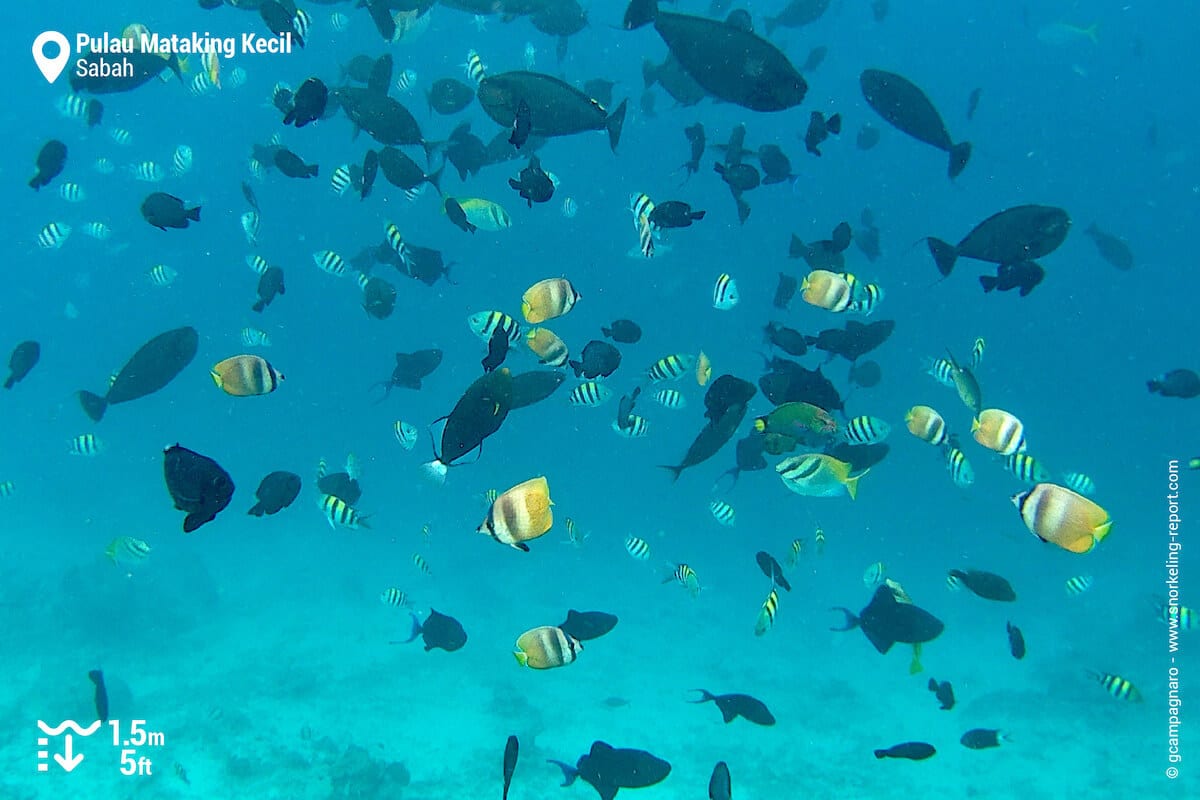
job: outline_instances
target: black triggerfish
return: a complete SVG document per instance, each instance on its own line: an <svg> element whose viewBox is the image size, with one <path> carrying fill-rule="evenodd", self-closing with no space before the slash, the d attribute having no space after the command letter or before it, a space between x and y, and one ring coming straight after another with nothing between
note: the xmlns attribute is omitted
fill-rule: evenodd
<svg viewBox="0 0 1200 800"><path fill-rule="evenodd" d="M448 468L464 455L482 446L483 440L498 430L512 407L513 391L513 381L511 373L506 367L483 375L470 385L449 415L443 418L445 422L441 438L441 452L434 451L435 459L424 465L426 472L437 480L444 482Z"/></svg>

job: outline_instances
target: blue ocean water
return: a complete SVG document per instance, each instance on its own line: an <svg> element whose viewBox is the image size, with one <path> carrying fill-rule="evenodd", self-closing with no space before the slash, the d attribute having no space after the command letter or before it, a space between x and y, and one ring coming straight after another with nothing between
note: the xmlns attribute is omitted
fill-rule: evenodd
<svg viewBox="0 0 1200 800"><path fill-rule="evenodd" d="M620 31L622 5L598 1L559 65L553 40L529 24L435 6L419 39L387 45L355 4L299 3L313 19L307 47L289 55L235 56L247 82L198 97L174 80L106 96L98 128L58 114L67 77L49 86L33 66L28 45L41 30L116 34L133 22L167 34L267 32L255 11L129 0L124 3L47 2L13 11L1 63L6 77L3 240L9 242L0 349L37 339L42 362L0 401L0 478L16 488L1 500L0 632L7 667L0 708L10 734L0 748L4 797L456 797L498 794L505 737L522 741L512 798L588 795L545 759L573 762L597 740L653 752L674 767L663 784L629 791L644 799L702 797L714 762L728 762L736 797L1182 797L1198 792L1186 723L1179 765L1168 760L1168 643L1153 600L1165 594L1167 461L1197 456L1195 402L1148 395L1145 380L1196 363L1192 230L1199 190L1190 79L1181 69L1197 14L1187 3L897 4L877 22L868 3L837 2L813 25L771 34L796 64L817 44L830 48L801 107L769 115L710 100L681 109L659 90L653 117L642 109L642 61L667 54L654 30ZM846 268L887 291L873 319L895 319L895 334L871 356L885 371L879 387L853 390L846 410L891 422L891 455L861 480L857 500L792 495L770 470L744 474L731 492L711 488L733 461L733 444L674 483L658 465L677 463L703 424L703 389L684 376L685 411L639 402L650 435L631 442L611 432L615 400L596 410L568 406L569 383L544 404L513 412L476 461L434 486L418 469L430 456L426 430L479 374L484 347L465 324L470 313L497 308L519 317L522 292L540 278L568 276L583 298L551 327L577 351L614 318L637 319L645 333L608 383L619 398L658 357L704 350L719 374L758 380L768 320L814 334L846 319L796 300L786 312L771 307L779 271L799 276L803 262L786 259L789 236L816 240L872 208L885 252L875 263L851 246ZM271 87L318 75L333 87L352 55L387 53L418 76L405 102L433 142L466 120L484 141L501 130L475 104L453 118L428 114L422 91L478 51L491 72L522 68L527 41L540 69L577 84L604 76L631 105L616 155L600 131L551 140L538 155L561 182L553 202L528 210L507 185L524 161L489 167L464 184L447 169L446 193L500 201L514 219L511 230L465 234L446 222L432 190L412 202L381 179L367 201L330 192L329 175L376 145L340 115L299 130L282 128ZM1055 472L1086 471L1116 526L1095 552L1075 556L1030 537L1008 498L1023 488L968 437L971 413L923 372L923 358L966 353L977 336L988 343L978 374L986 404L1020 416L1033 453ZM981 294L969 260L939 284L922 237L958 240L989 214L1025 202L1065 207L1074 227L1032 295ZM386 221L454 263L449 282L430 287L396 274L396 313L382 322L363 314L358 286L316 270L311 253L330 248L348 257L380 242ZM945 179L945 155L890 128L863 102L857 75L875 65L919 83L975 154L957 181ZM871 599L861 574L876 561L946 627L910 675L908 646L878 655L860 633L828 630ZM74 393L97 391L146 339L184 324L201 332L199 356L167 389L89 421ZM797 181L752 190L744 226L708 155L686 183L684 127L699 121L715 144L744 122L749 148L775 142L790 155ZM162 481L162 449L177 442L219 461L238 485L232 504L211 523L186 536ZM95 719L89 670L103 669L121 741L132 719L166 735L163 746L113 746L111 728L75 741L81 766L38 772L37 720ZM473 532L488 510L480 495L547 475L557 515L553 529L523 554ZM561 622L569 608L617 613L621 622L564 669L519 669L510 654L521 631ZM274 395L234 399L214 389L207 368L244 350L239 331L250 324L271 335L265 355L287 378ZM317 459L338 467L350 452L360 460L369 531L331 530L313 500ZM706 209L705 220L665 237L653 260L628 255L639 244L627 205L637 191ZM470 641L454 654L407 644L409 615L377 600L388 586L462 621ZM973 487L956 489L938 452L904 432L904 413L915 403L940 409L977 471ZM391 374L395 352L440 347L446 358L419 393L398 389L378 405L367 387ZM753 635L768 584L753 556L766 549L782 561L795 538L808 541L768 634ZM250 148L275 136L322 171L311 181L249 176ZM294 506L264 520L245 515L260 477L277 468L300 473L306 485ZM778 724L722 723L716 707L686 704L694 687L764 700ZM185 231L156 231L137 212L153 189L202 205L202 221ZM993 571L1011 580L1019 599L1004 605L945 588L949 568ZM70 148L64 174L36 195L25 186L41 143L52 137ZM288 293L257 316L250 252L286 269ZM133 180L124 167L149 160L167 168L179 144L193 148L195 168L153 187ZM1093 222L1130 242L1138 262L1130 272L1107 265L1082 230ZM846 127L812 158L800 142L811 111L841 112ZM117 568L102 552L119 535L145 540L153 549L146 562ZM250 249L241 230L242 181L250 181L263 212L258 246ZM929 761L876 760L872 751L906 741L929 741L939 752ZM1184 632L1175 660L1184 699L1196 684L1195 632ZM1123 675L1141 690L1142 704L1111 698L1084 670ZM996 750L967 750L957 740L970 728L1002 728L1012 739ZM712 308L712 284L723 271L737 278L742 301L729 312ZM662 580L681 561L694 567L703 588L698 597ZM930 677L953 682L959 705L942 712L925 685ZM61 249L40 249L37 234L50 221L73 227ZM95 459L69 455L70 440L90 432L108 445ZM412 453L397 446L391 424L403 418L423 432ZM1097 41L1038 33L1056 23L1097 27ZM718 526L707 506L718 495L737 509L734 527ZM122 750L151 759L150 775L121 775ZM1014 661L1004 631L1008 621L1022 628L1030 652ZM853 140L864 122L882 129L880 145L864 153ZM160 263L179 272L172 287L154 287L146 273ZM649 542L651 559L637 563L623 549L630 534ZM747 3L759 31L784 2ZM1075 574L1095 577L1089 593L1069 598L1063 583ZM88 199L73 205L56 194L64 180L81 185ZM1195 474L1183 472L1181 504L1188 520ZM738 436L771 407L760 392ZM578 548L565 540L565 517L589 535ZM845 396L847 362L823 367ZM113 229L105 242L83 234L91 220ZM513 350L513 372L536 367L530 354ZM982 88L977 116L965 120L966 97ZM676 10L704 15L708 4L690 0ZM558 210L567 195L579 205L571 220ZM110 176L93 170L100 156L117 166Z"/></svg>

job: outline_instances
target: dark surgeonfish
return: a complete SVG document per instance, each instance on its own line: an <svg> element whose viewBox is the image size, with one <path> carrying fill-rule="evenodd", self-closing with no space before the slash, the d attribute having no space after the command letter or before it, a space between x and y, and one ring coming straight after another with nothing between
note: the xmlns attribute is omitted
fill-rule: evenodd
<svg viewBox="0 0 1200 800"><path fill-rule="evenodd" d="M868 639L880 654L886 654L895 643L920 644L937 638L944 629L944 624L930 613L910 603L902 603L898 601L892 589L885 585L878 587L870 603L857 616L844 607L836 607L831 610L840 610L845 614L846 620L844 627L830 629L836 631L845 631L861 628Z"/></svg>
<svg viewBox="0 0 1200 800"><path fill-rule="evenodd" d="M940 273L944 276L949 276L959 256L996 264L1015 264L1032 260L1052 253L1064 242L1072 222L1066 211L1060 208L1036 205L1021 205L998 212L975 226L956 246L935 237L928 237L926 241Z"/></svg>
<svg viewBox="0 0 1200 800"><path fill-rule="evenodd" d="M509 187L516 190L522 198L527 200L527 204L531 209L533 202L544 203L552 199L555 189L554 183L548 174L541 168L539 160L536 155L531 157L529 165L521 170L517 179L508 179Z"/></svg>
<svg viewBox="0 0 1200 800"><path fill-rule="evenodd" d="M722 761L715 765L710 777L708 793L709 800L731 800L731 776L726 762Z"/></svg>
<svg viewBox="0 0 1200 800"><path fill-rule="evenodd" d="M653 23L654 27L685 71L713 97L757 111L780 111L799 105L807 92L807 83L785 54L770 42L739 25L696 16L660 11L656 0L631 0L625 13L623 27L632 30Z"/></svg>
<svg viewBox="0 0 1200 800"><path fill-rule="evenodd" d="M850 382L862 388L870 388L878 385L882 378L882 369L876 361L855 361L852 366L848 377Z"/></svg>
<svg viewBox="0 0 1200 800"><path fill-rule="evenodd" d="M765 16L765 28L767 35L771 35L776 27L800 28L816 21L825 13L831 4L831 0L790 0L776 16Z"/></svg>
<svg viewBox="0 0 1200 800"><path fill-rule="evenodd" d="M613 800L620 788L643 788L662 782L670 773L672 765L648 752L634 749L616 748L602 741L595 741L587 754L580 756L574 767L563 762L550 759L547 761L560 767L564 774L564 787L572 785L578 777L596 789L602 800Z"/></svg>
<svg viewBox="0 0 1200 800"><path fill-rule="evenodd" d="M67 148L65 144L58 140L51 139L44 144L40 150L36 159L37 174L27 184L36 191L47 185L63 171L67 157Z"/></svg>
<svg viewBox="0 0 1200 800"><path fill-rule="evenodd" d="M687 178L696 173L700 167L700 162L706 146L706 135L703 125L698 122L684 129L685 135L689 143L690 151L690 159L682 165L687 171Z"/></svg>
<svg viewBox="0 0 1200 800"><path fill-rule="evenodd" d="M947 583L954 590L963 585L973 593L982 598L1000 602L1011 602L1017 599L1015 591L1006 579L993 573L979 570L963 570L953 569L948 572Z"/></svg>
<svg viewBox="0 0 1200 800"><path fill-rule="evenodd" d="M939 682L935 679L931 677L928 683L928 687L929 691L933 692L940 705L940 710L952 710L955 705L955 699L952 686L948 681Z"/></svg>
<svg viewBox="0 0 1200 800"><path fill-rule="evenodd" d="M807 244L793 233L789 245L789 258L803 258L811 269L822 269L838 271L844 268L845 260L843 253L849 246L852 240L852 229L848 222L842 221L832 231L830 239L814 241Z"/></svg>
<svg viewBox="0 0 1200 800"><path fill-rule="evenodd" d="M932 745L922 742L907 742L887 748L874 750L874 754L877 759L892 758L898 758L912 760L925 760L936 754L936 750Z"/></svg>
<svg viewBox="0 0 1200 800"><path fill-rule="evenodd" d="M396 362L392 375L386 380L378 382L371 387L373 389L382 386L385 390L382 400L389 396L392 389L396 387L417 390L422 389L422 380L438 368L443 360L443 352L439 349L428 349L409 353L395 353Z"/></svg>
<svg viewBox="0 0 1200 800"><path fill-rule="evenodd" d="M1010 622L1006 622L1006 630L1009 642L1011 655L1018 660L1023 659L1026 654L1026 644L1021 630Z"/></svg>
<svg viewBox="0 0 1200 800"><path fill-rule="evenodd" d="M599 340L592 340L584 347L579 360L568 360L568 365L574 370L576 377L581 377L589 380L612 375L621 363L621 356L619 350L609 343Z"/></svg>
<svg viewBox="0 0 1200 800"><path fill-rule="evenodd" d="M293 96L293 105L282 121L285 126L294 125L299 128L322 118L326 110L328 98L328 88L319 78L311 77L303 82Z"/></svg>
<svg viewBox="0 0 1200 800"><path fill-rule="evenodd" d="M767 465L764 455L765 438L762 434L753 431L738 442L735 447L735 466L721 475L717 480L716 487L726 476L733 477L729 488L733 489L742 471L757 471L766 469Z"/></svg>
<svg viewBox="0 0 1200 800"><path fill-rule="evenodd" d="M351 507L356 506L362 495L362 488L357 479L351 477L345 470L333 473L319 474L317 481L317 489L319 494L330 495L338 498Z"/></svg>
<svg viewBox="0 0 1200 800"><path fill-rule="evenodd" d="M94 686L94 704L98 720L102 723L107 724L109 717L109 700L103 674L101 670L90 670L88 676Z"/></svg>
<svg viewBox="0 0 1200 800"><path fill-rule="evenodd" d="M411 614L413 626L410 638L401 642L390 643L408 643L413 641L419 636L423 639L425 652L438 648L451 652L461 649L465 644L468 637L460 622L454 618L443 614L431 608L429 615L422 624L415 614Z"/></svg>
<svg viewBox="0 0 1200 800"><path fill-rule="evenodd" d="M694 211L688 202L671 200L658 203L648 217L650 223L654 226L661 229L674 228L683 228L691 226L694 221L702 220L706 214L705 210Z"/></svg>
<svg viewBox="0 0 1200 800"><path fill-rule="evenodd" d="M286 289L283 269L276 266L269 266L260 277L257 285L256 292L258 299L252 306L253 311L261 313L274 300L277 295L286 295Z"/></svg>
<svg viewBox="0 0 1200 800"><path fill-rule="evenodd" d="M784 574L782 568L775 558L765 551L758 551L755 556L756 562L761 570L767 577L771 579L773 584L789 592L791 591L791 586Z"/></svg>
<svg viewBox="0 0 1200 800"><path fill-rule="evenodd" d="M487 342L487 352L480 363L485 373L491 372L500 367L508 355L510 342L507 332L498 325L493 331Z"/></svg>
<svg viewBox="0 0 1200 800"><path fill-rule="evenodd" d="M229 474L212 459L176 444L164 451L164 475L167 488L177 510L188 512L183 524L183 531L188 534L214 519L216 514L228 506L234 492L235 486Z"/></svg>
<svg viewBox="0 0 1200 800"><path fill-rule="evenodd" d="M628 101L623 101L611 115L600 103L569 84L555 77L530 71L515 71L486 76L479 84L477 92L480 104L491 119L507 128L512 126L522 102L529 108L530 134L546 137L564 136L592 130L607 130L611 149L615 151L620 138Z"/></svg>
<svg viewBox="0 0 1200 800"><path fill-rule="evenodd" d="M759 387L770 402L776 406L791 402L806 402L831 412L843 409L844 403L839 393L832 383L821 371L820 366L815 370L810 370L791 360L774 357L768 364L770 371L760 378Z"/></svg>
<svg viewBox="0 0 1200 800"><path fill-rule="evenodd" d="M786 311L798 288L798 279L785 273L780 272L778 282L773 301L773 307Z"/></svg>
<svg viewBox="0 0 1200 800"><path fill-rule="evenodd" d="M519 749L519 741L516 735L510 735L507 739L504 752L502 768L503 782L502 800L507 800L512 778L514 774L518 759Z"/></svg>
<svg viewBox="0 0 1200 800"><path fill-rule="evenodd" d="M546 399L551 396L566 379L566 375L562 372L557 370L535 370L513 376L510 411L528 406Z"/></svg>
<svg viewBox="0 0 1200 800"><path fill-rule="evenodd" d="M806 336L805 340L808 345L829 354L829 358L840 356L852 362L882 345L890 336L896 326L894 320L881 320L867 324L852 320L847 322L844 329L827 329L814 337Z"/></svg>
<svg viewBox="0 0 1200 800"><path fill-rule="evenodd" d="M997 272L995 276L983 275L979 276L979 281L985 293L989 293L994 290L1007 291L1015 289L1019 290L1019 296L1025 297L1044 279L1045 269L1035 261L1024 261L1022 262L1001 264L997 266Z"/></svg>
<svg viewBox="0 0 1200 800"><path fill-rule="evenodd" d="M1095 244L1102 258L1110 264L1120 270L1125 271L1131 270L1134 266L1134 257L1132 251L1127 243L1119 237L1101 230L1094 222L1084 232Z"/></svg>
<svg viewBox="0 0 1200 800"><path fill-rule="evenodd" d="M704 689L694 689L701 694L700 700L688 701L694 703L714 702L721 712L725 723L729 723L739 716L753 723L764 726L774 726L776 719L763 702L749 695L743 694L736 694L714 695Z"/></svg>
<svg viewBox="0 0 1200 800"><path fill-rule="evenodd" d="M971 153L971 142L954 143L938 111L922 90L906 78L896 74L877 69L867 69L860 74L860 86L867 102L881 117L899 130L920 141L928 144L949 154L948 176L952 179L958 176L966 166Z"/></svg>
<svg viewBox="0 0 1200 800"><path fill-rule="evenodd" d="M475 98L475 92L471 87L453 78L442 78L435 81L426 93L429 110L442 115L450 115L458 113L466 109Z"/></svg>
<svg viewBox="0 0 1200 800"><path fill-rule="evenodd" d="M557 627L568 635L580 641L586 641L598 638L608 633L616 626L618 619L616 615L597 611L581 612L571 609L568 613L566 620Z"/></svg>
<svg viewBox="0 0 1200 800"><path fill-rule="evenodd" d="M89 92L95 94L116 93L130 91L144 85L158 76L166 69L170 69L180 81L184 80L180 62L177 54L173 52L166 57L154 52L138 50L131 53L108 54L89 51L72 61L69 80L73 93ZM129 65L129 70L117 69L122 62Z"/></svg>
<svg viewBox="0 0 1200 800"><path fill-rule="evenodd" d="M8 362L10 373L4 383L4 389L12 389L15 385L26 377L38 362L40 358L40 344L32 339L20 343L15 347Z"/></svg>
<svg viewBox="0 0 1200 800"><path fill-rule="evenodd" d="M137 399L161 390L185 368L191 363L197 353L199 340L197 331L188 325L158 335L139 348L111 382L106 393L103 397L84 390L79 391L80 404L87 415L96 423L102 419L108 406Z"/></svg>
<svg viewBox="0 0 1200 800"><path fill-rule="evenodd" d="M428 475L443 482L449 467L456 466L459 459L478 448L482 450L483 441L498 430L512 407L513 393L513 379L510 371L505 367L483 375L472 383L446 417L441 439L441 452L434 451L435 459L424 466Z"/></svg>
<svg viewBox="0 0 1200 800"><path fill-rule="evenodd" d="M781 148L775 144L765 144L760 146L757 154L763 174L762 182L765 186L795 180L790 160Z"/></svg>
<svg viewBox="0 0 1200 800"><path fill-rule="evenodd" d="M145 198L140 208L143 218L151 225L164 231L168 228L177 229L187 229L191 222L200 222L201 206L188 208L182 199L163 192L153 192Z"/></svg>
<svg viewBox="0 0 1200 800"><path fill-rule="evenodd" d="M1147 388L1150 393L1168 397L1188 399L1200 396L1200 375L1189 369L1177 369L1168 372L1156 378L1147 381Z"/></svg>
<svg viewBox="0 0 1200 800"><path fill-rule="evenodd" d="M410 157L396 147L388 146L380 149L377 156L378 166L387 181L394 186L407 191L428 183L440 192L440 182L445 164L433 173L428 174Z"/></svg>
<svg viewBox="0 0 1200 800"><path fill-rule="evenodd" d="M264 477L256 491L257 502L247 513L256 516L273 515L292 504L300 492L302 481L299 475L286 471L275 471Z"/></svg>
<svg viewBox="0 0 1200 800"><path fill-rule="evenodd" d="M680 464L676 466L659 465L673 473L673 480L677 480L684 470L703 462L717 453L731 438L744 418L751 398L757 393L755 385L730 375L722 375L710 385L705 397L706 415L709 421L692 443Z"/></svg>
<svg viewBox="0 0 1200 800"><path fill-rule="evenodd" d="M397 296L397 292L393 284L378 276L369 276L361 274L359 281L363 292L363 300L362 307L368 316L378 319L386 319L393 313Z"/></svg>

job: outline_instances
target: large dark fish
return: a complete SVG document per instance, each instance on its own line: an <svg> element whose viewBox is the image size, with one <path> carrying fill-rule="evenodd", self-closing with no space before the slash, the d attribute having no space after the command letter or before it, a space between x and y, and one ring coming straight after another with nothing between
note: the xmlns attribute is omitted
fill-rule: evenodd
<svg viewBox="0 0 1200 800"><path fill-rule="evenodd" d="M621 362L620 352L612 344L599 340L592 340L584 347L579 360L568 360L568 364L574 371L576 376L589 380L601 377L608 377L618 368Z"/></svg>
<svg viewBox="0 0 1200 800"><path fill-rule="evenodd" d="M699 703L714 701L721 712L725 723L729 723L739 716L758 725L773 726L776 720L765 704L756 698L745 694L736 694L714 695L704 689L696 689L701 695L700 699L688 702Z"/></svg>
<svg viewBox="0 0 1200 800"><path fill-rule="evenodd" d="M40 150L36 159L37 174L27 184L36 191L47 185L62 172L66 162L68 150L65 144L59 140L51 139L46 142Z"/></svg>
<svg viewBox="0 0 1200 800"><path fill-rule="evenodd" d="M530 134L546 137L563 136L593 130L607 130L610 146L614 151L619 141L628 101L623 101L611 115L600 103L569 84L555 77L530 71L514 71L485 77L478 86L477 95L484 110L494 121L507 128L512 126L522 102L528 106L530 118Z"/></svg>
<svg viewBox="0 0 1200 800"><path fill-rule="evenodd" d="M546 399L551 396L566 379L565 373L557 370L536 370L512 376L512 395L510 411L528 406Z"/></svg>
<svg viewBox="0 0 1200 800"><path fill-rule="evenodd" d="M503 780L503 787L502 800L507 800L508 794L517 763L519 751L519 741L516 735L510 735L507 740L504 752L502 768Z"/></svg>
<svg viewBox="0 0 1200 800"><path fill-rule="evenodd" d="M705 417L714 423L720 421L730 409L746 405L757 393L757 389L754 384L731 375L726 374L720 376L710 384L704 398L705 412Z"/></svg>
<svg viewBox="0 0 1200 800"><path fill-rule="evenodd" d="M907 742L886 748L874 750L874 754L877 759L892 758L898 758L912 760L925 760L936 754L936 749L932 745L922 742Z"/></svg>
<svg viewBox="0 0 1200 800"><path fill-rule="evenodd" d="M430 89L426 93L428 105L430 110L442 115L452 115L464 110L475 99L475 92L471 87L453 78L443 78L435 81Z"/></svg>
<svg viewBox="0 0 1200 800"><path fill-rule="evenodd" d="M671 764L645 751L623 748L617 749L602 741L595 741L591 747L589 753L581 756L574 767L566 763L554 760L547 760L563 769L565 786L570 786L578 778L593 786L603 800L613 800L620 788L641 788L654 785L665 779L671 771Z"/></svg>
<svg viewBox="0 0 1200 800"><path fill-rule="evenodd" d="M844 268L844 252L849 246L852 240L852 230L848 222L843 221L836 226L829 239L806 243L793 233L789 245L789 258L803 258L811 269L824 269L834 271L839 271Z"/></svg>
<svg viewBox="0 0 1200 800"><path fill-rule="evenodd" d="M378 276L371 276L361 275L360 280L363 292L363 301L362 306L365 312L370 316L377 319L386 319L393 313L397 296L396 288L388 281Z"/></svg>
<svg viewBox="0 0 1200 800"><path fill-rule="evenodd" d="M997 213L978 224L955 246L935 237L927 237L928 247L938 269L943 276L949 276L959 256L1001 265L1027 262L1052 253L1063 243L1070 229L1071 220L1065 209L1031 204L1013 207Z"/></svg>
<svg viewBox="0 0 1200 800"><path fill-rule="evenodd" d="M98 720L102 723L107 724L109 717L109 700L103 674L101 670L93 670L88 672L88 676L94 686L94 704L96 711Z"/></svg>
<svg viewBox="0 0 1200 800"><path fill-rule="evenodd" d="M422 168L406 154L394 147L389 146L381 149L378 155L378 165L387 181L398 188L405 190L415 189L422 184L428 182L441 193L440 181L444 165L432 174L426 174Z"/></svg>
<svg viewBox="0 0 1200 800"><path fill-rule="evenodd" d="M37 341L28 340L20 343L16 346L10 356L9 363L10 374L4 382L4 389L12 389L14 385L24 379L39 361L40 357L40 345Z"/></svg>
<svg viewBox="0 0 1200 800"><path fill-rule="evenodd" d="M314 77L309 77L299 88L294 95L292 107L282 120L285 126L291 125L300 128L321 118L325 114L328 97L328 89L322 81Z"/></svg>
<svg viewBox="0 0 1200 800"><path fill-rule="evenodd" d="M165 58L157 53L141 51L131 53L109 54L89 52L73 60L69 80L72 91L76 93L89 92L96 94L114 93L130 91L150 82L168 68L183 82L183 75L177 54L172 53ZM130 76L115 69L123 61L130 65ZM107 67L108 75L102 71Z"/></svg>
<svg viewBox="0 0 1200 800"><path fill-rule="evenodd" d="M632 30L651 23L687 73L712 96L757 111L780 111L799 105L807 92L807 83L781 50L768 41L737 25L695 16L659 11L656 0L632 0L625 13L624 29Z"/></svg>
<svg viewBox="0 0 1200 800"><path fill-rule="evenodd" d="M349 506L353 507L357 505L362 495L362 488L357 479L351 477L346 471L340 471L319 476L317 482L317 490L319 494L325 494L334 496L340 499Z"/></svg>
<svg viewBox="0 0 1200 800"><path fill-rule="evenodd" d="M415 614L411 615L413 625L410 638L401 643L411 642L419 636L423 639L425 652L438 648L451 652L461 649L465 644L468 637L460 622L454 618L440 613L431 608L430 613L425 622L421 623Z"/></svg>
<svg viewBox="0 0 1200 800"><path fill-rule="evenodd" d="M87 415L96 423L102 419L108 406L137 399L161 390L192 362L197 352L199 341L197 331L188 325L158 335L138 349L129 361L119 371L103 397L84 390L79 391L80 404Z"/></svg>
<svg viewBox="0 0 1200 800"><path fill-rule="evenodd" d="M673 480L677 480L684 470L703 462L717 453L735 433L745 416L748 406L744 402L728 409L715 421L710 421L701 431L692 443L680 464L676 466L659 465L673 473Z"/></svg>
<svg viewBox="0 0 1200 800"><path fill-rule="evenodd" d="M252 306L253 311L261 313L274 300L277 295L286 295L285 277L282 268L275 266L269 266L260 277L256 290L258 298Z"/></svg>
<svg viewBox="0 0 1200 800"><path fill-rule="evenodd" d="M480 363L485 373L492 372L501 366L508 354L510 342L507 332L503 328L498 326L493 331L487 343L487 353Z"/></svg>
<svg viewBox="0 0 1200 800"><path fill-rule="evenodd" d="M216 514L228 506L234 492L235 486L229 474L212 459L175 444L164 451L164 476L167 488L177 510L188 512L183 524L184 533L191 532L214 519Z"/></svg>
<svg viewBox="0 0 1200 800"><path fill-rule="evenodd" d="M360 87L344 87L334 91L334 96L356 128L366 132L379 143L386 145L412 145L425 144L419 125L411 112L399 102L383 93Z"/></svg>
<svg viewBox="0 0 1200 800"><path fill-rule="evenodd" d="M860 76L860 86L867 102L881 117L899 130L922 142L926 143L949 154L948 176L953 179L963 171L971 154L971 142L953 143L940 114L922 90L907 79L899 75L877 69L866 69Z"/></svg>
<svg viewBox="0 0 1200 800"><path fill-rule="evenodd" d="M299 494L302 483L300 476L294 473L286 471L275 471L264 477L256 491L256 503L247 513L255 516L272 515L291 505Z"/></svg>
<svg viewBox="0 0 1200 800"><path fill-rule="evenodd" d="M878 442L870 444L854 445L847 442L841 442L826 450L826 454L840 461L850 464L850 474L860 474L884 460L890 451L890 446L885 442Z"/></svg>
<svg viewBox="0 0 1200 800"><path fill-rule="evenodd" d="M374 384L371 389L382 386L385 390L383 399L390 395L391 390L396 387L417 390L422 389L422 380L436 370L443 360L443 352L439 349L427 349L410 353L395 353L395 368L389 379Z"/></svg>
<svg viewBox="0 0 1200 800"><path fill-rule="evenodd" d="M810 370L795 362L780 358L774 358L769 363L770 371L759 379L759 387L770 402L776 406L791 402L806 402L831 412L845 408L843 400L831 381L822 373L820 366L815 370Z"/></svg>
<svg viewBox="0 0 1200 800"><path fill-rule="evenodd" d="M596 639L610 632L618 622L618 616L599 611L581 612L571 609L568 613L565 621L558 626L566 634L580 641L586 641Z"/></svg>
<svg viewBox="0 0 1200 800"><path fill-rule="evenodd" d="M472 383L459 400L450 414L443 418L445 422L441 439L441 452L434 451L435 460L425 465L430 475L444 481L448 467L456 466L456 461L477 448L482 449L483 440L497 432L512 407L513 391L513 381L511 373L506 367L485 374Z"/></svg>
<svg viewBox="0 0 1200 800"><path fill-rule="evenodd" d="M836 631L845 631L860 627L870 642L880 654L886 654L896 642L915 644L931 641L939 636L944 628L944 624L930 613L910 603L900 603L890 587L884 585L878 587L870 603L857 616L845 608L837 607L832 610L841 610L847 619L843 627L830 629Z"/></svg>

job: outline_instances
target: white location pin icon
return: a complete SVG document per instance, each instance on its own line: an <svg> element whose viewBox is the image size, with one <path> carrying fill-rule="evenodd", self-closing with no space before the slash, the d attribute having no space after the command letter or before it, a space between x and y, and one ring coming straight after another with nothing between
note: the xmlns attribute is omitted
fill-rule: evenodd
<svg viewBox="0 0 1200 800"><path fill-rule="evenodd" d="M33 57L38 68L49 83L54 83L63 71L71 58L70 44L66 36L56 31L45 31L35 38L32 48ZM44 48L49 43L57 44L59 52L55 57L47 57L44 52Z"/></svg>

